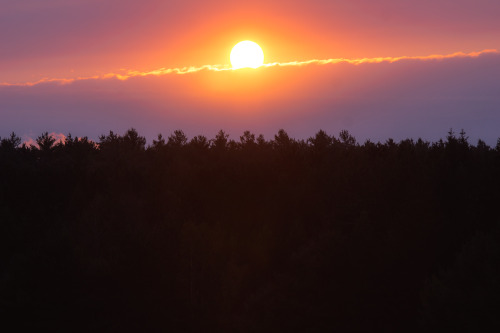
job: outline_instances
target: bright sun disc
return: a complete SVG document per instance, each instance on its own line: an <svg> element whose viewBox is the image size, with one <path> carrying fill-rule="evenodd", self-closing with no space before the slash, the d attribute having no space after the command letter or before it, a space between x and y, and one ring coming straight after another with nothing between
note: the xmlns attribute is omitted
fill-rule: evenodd
<svg viewBox="0 0 500 333"><path fill-rule="evenodd" d="M250 41L242 41L235 45L232 50L230 55L230 59L233 69L246 68L257 68L263 65L264 61L264 54L262 50L259 45L254 42Z"/></svg>

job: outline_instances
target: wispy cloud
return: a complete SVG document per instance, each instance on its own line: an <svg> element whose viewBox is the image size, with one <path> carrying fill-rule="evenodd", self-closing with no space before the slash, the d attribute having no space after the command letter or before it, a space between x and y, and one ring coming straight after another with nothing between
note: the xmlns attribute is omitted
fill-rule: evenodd
<svg viewBox="0 0 500 333"><path fill-rule="evenodd" d="M482 51L467 53L460 52L444 55L437 54L425 56L412 56L390 57L363 58L353 59L342 58L324 59L325 60L315 59L306 61L282 62L269 63L264 65L266 67L273 67L278 66L282 67L291 66L302 66L314 64L319 65L346 63L356 65L367 63L380 63L385 62L392 63L404 60L419 60L423 61L430 60L440 60L454 58L473 57L477 57L483 54L492 53L500 53L495 49L487 49Z"/></svg>
<svg viewBox="0 0 500 333"><path fill-rule="evenodd" d="M64 143L66 139L66 135L62 133L51 132L48 137L52 137L55 141L54 144ZM22 143L28 147L33 146L37 148L39 148L38 144L35 138L31 136L27 135L23 137L23 139Z"/></svg>
<svg viewBox="0 0 500 333"><path fill-rule="evenodd" d="M1 82L0 86L33 86L45 83L69 84L78 81L88 80L111 79L126 80L133 77L162 76L172 74L182 75L204 71L212 71L217 72L235 70L229 65L222 65L204 65L198 67L194 66L178 68L161 68L150 71L127 71L120 73L110 73L99 75L85 77L67 78L44 78L37 81L18 83ZM363 58L352 59L344 58L318 59L314 59L303 61L281 62L266 63L262 67L266 68L271 67L285 67L296 66L319 65L337 64L344 63L355 65L370 63L392 63L407 60L417 60L421 61L440 60L455 58L473 58L484 54L493 53L500 53L495 49L486 49L481 51L468 53L459 52L443 55L437 54L425 56L411 56L389 57Z"/></svg>

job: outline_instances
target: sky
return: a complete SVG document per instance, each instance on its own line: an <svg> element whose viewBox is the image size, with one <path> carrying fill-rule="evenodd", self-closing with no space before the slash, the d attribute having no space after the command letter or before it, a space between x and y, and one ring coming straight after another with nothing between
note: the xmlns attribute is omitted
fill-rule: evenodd
<svg viewBox="0 0 500 333"><path fill-rule="evenodd" d="M321 129L333 135L346 128L360 141L414 138L434 140L444 137L450 128L466 131L473 142L480 138L493 146L500 135L500 52L500 0L349 0L268 1L120 0L0 0L0 136L4 137L13 131L27 140L46 132L84 136L95 139L111 130L120 134L133 126L150 141L159 133L168 136L174 129L181 129L190 137L201 134L211 138L221 128L236 139L246 130L271 138L282 128L295 138L308 138ZM263 48L266 66L255 69L230 70L229 56L232 47L241 40L252 40Z"/></svg>

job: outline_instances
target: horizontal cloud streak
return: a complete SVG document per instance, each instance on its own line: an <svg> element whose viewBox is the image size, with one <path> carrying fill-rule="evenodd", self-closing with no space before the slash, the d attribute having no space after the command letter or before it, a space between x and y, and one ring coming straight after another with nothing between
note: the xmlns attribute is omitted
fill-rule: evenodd
<svg viewBox="0 0 500 333"><path fill-rule="evenodd" d="M0 86L34 86L39 84L48 83L70 84L76 81L107 79L112 79L125 80L135 77L158 76L173 74L183 75L203 71L214 71L216 72L234 70L230 65L204 65L198 67L194 66L178 68L161 68L151 71L128 71L124 73L110 73L99 75L85 77L69 78L44 78L37 81L20 83L10 83L6 82L0 83ZM468 53L458 52L450 54L442 55L437 54L425 56L378 57L374 58L365 58L351 59L343 58L321 59L315 59L303 61L281 62L275 62L262 65L263 68L272 67L284 67L297 66L338 64L343 63L355 65L366 64L381 63L385 62L390 63L406 60L416 60L420 61L437 60L456 58L473 58L484 54L499 53L497 49L486 49L481 51Z"/></svg>
<svg viewBox="0 0 500 333"><path fill-rule="evenodd" d="M305 61L298 61L281 63L281 62L270 63L263 65L266 67L271 67L278 66L282 67L291 66L301 66L313 64L322 65L331 64L346 63L356 65L367 63L378 63L387 62L391 63L403 60L440 60L461 57L477 57L483 54L492 53L498 53L498 50L494 49L488 49L481 51L468 53L458 52L452 54L442 55L416 56L387 57L368 58L352 59L339 58L335 59L328 59L322 60L316 59Z"/></svg>

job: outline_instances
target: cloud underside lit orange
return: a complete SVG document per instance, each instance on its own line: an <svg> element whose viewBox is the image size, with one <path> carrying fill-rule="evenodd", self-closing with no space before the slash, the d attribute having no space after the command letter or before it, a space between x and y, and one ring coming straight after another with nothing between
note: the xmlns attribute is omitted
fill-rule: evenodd
<svg viewBox="0 0 500 333"><path fill-rule="evenodd" d="M67 78L45 78L31 82L15 83L1 82L0 86L33 86L45 83L50 83L69 84L76 81L89 80L115 79L124 80L135 77L160 76L172 74L176 74L180 75L194 73L202 71L211 71L218 72L235 70L229 65L204 65L197 67L193 66L178 68L161 68L150 71L126 71L123 73L110 73L99 75L85 77ZM378 57L374 58L367 58L349 59L345 58L319 59L315 59L303 61L281 62L276 62L264 64L261 67L267 68L272 67L288 67L295 66L299 67L309 65L317 65L340 64L342 63L354 65L381 63L392 63L405 60L417 60L421 61L436 60L441 60L455 58L473 58L484 54L493 53L497 54L500 52L495 49L486 49L481 51L469 53L459 52L443 55L437 54L425 56Z"/></svg>

